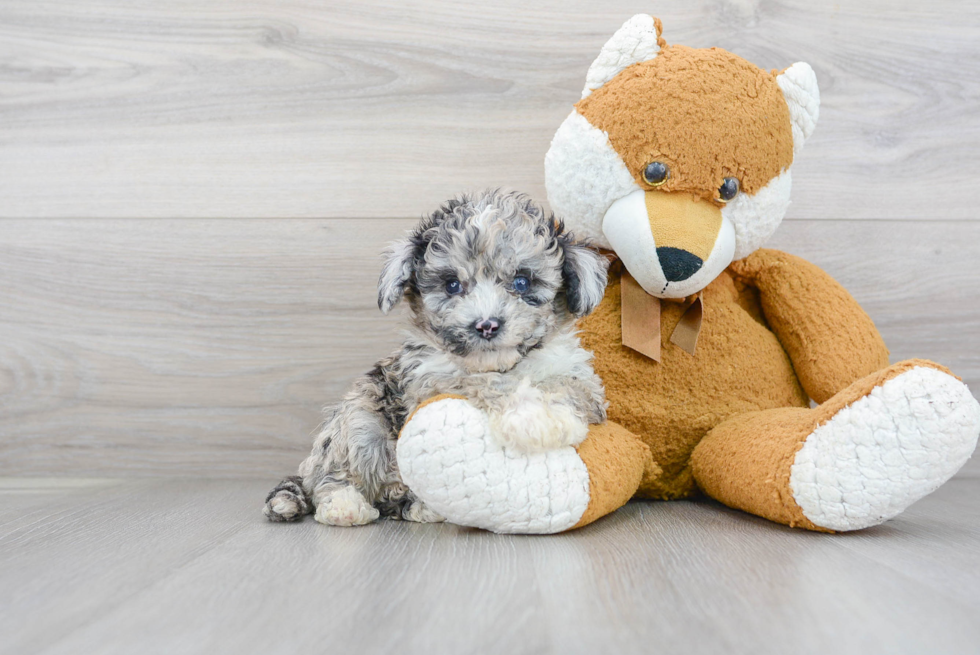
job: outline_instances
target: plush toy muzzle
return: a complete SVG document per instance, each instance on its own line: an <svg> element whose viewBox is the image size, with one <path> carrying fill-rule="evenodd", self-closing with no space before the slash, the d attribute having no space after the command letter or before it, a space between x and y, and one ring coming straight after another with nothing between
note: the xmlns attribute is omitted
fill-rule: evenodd
<svg viewBox="0 0 980 655"><path fill-rule="evenodd" d="M717 205L688 194L670 194L654 190L637 190L614 202L603 216L602 231L608 242L646 293L662 298L682 298L695 294L706 286L732 262L736 244L734 227Z"/></svg>

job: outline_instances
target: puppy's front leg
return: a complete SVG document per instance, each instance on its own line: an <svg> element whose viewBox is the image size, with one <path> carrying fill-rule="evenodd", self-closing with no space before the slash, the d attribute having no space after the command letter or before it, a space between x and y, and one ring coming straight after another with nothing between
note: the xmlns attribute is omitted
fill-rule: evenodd
<svg viewBox="0 0 980 655"><path fill-rule="evenodd" d="M346 526L364 525L379 518L381 512L373 505L378 501L380 488L397 478L392 450L393 440L388 439L388 431L363 394L353 393L331 413L316 440L311 455L299 466L305 487L309 489L316 520L327 525Z"/></svg>
<svg viewBox="0 0 980 655"><path fill-rule="evenodd" d="M529 452L536 452L577 445L587 437L588 426L569 405L561 401L561 397L533 386L525 377L511 393L501 395L488 410L492 433L502 445Z"/></svg>
<svg viewBox="0 0 980 655"><path fill-rule="evenodd" d="M320 496L319 500L315 502L316 506L315 519L319 522L329 525L347 527L368 524L378 519L380 514L353 485L345 485Z"/></svg>

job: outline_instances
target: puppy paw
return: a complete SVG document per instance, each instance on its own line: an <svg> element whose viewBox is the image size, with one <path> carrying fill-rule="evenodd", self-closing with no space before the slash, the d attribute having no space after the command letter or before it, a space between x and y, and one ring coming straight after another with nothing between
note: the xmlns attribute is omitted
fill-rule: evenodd
<svg viewBox="0 0 980 655"><path fill-rule="evenodd" d="M380 512L369 503L360 492L350 485L338 490L319 504L315 514L315 519L319 522L328 525L347 527L371 523L379 518Z"/></svg>
<svg viewBox="0 0 980 655"><path fill-rule="evenodd" d="M493 435L501 445L527 452L540 452L578 444L587 437L588 427L566 404L555 402L525 379L500 410L490 413L490 424Z"/></svg>
<svg viewBox="0 0 980 655"><path fill-rule="evenodd" d="M429 508L420 500L416 500L403 511L402 516L403 520L425 523L436 523L445 521L445 518Z"/></svg>
<svg viewBox="0 0 980 655"><path fill-rule="evenodd" d="M277 522L287 522L300 520L307 513L305 503L301 498L289 491L281 491L267 501L263 509L263 513L270 521Z"/></svg>
<svg viewBox="0 0 980 655"><path fill-rule="evenodd" d="M287 522L301 520L305 514L309 513L310 509L305 493L302 487L302 480L297 475L284 480L267 495L263 513L272 522Z"/></svg>

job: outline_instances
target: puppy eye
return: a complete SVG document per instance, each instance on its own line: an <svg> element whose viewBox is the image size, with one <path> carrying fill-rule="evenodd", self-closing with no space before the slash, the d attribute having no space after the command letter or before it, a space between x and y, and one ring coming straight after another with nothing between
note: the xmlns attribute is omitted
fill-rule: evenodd
<svg viewBox="0 0 980 655"><path fill-rule="evenodd" d="M447 294L451 296L460 294L463 290L461 283L458 279L452 279L446 282L446 290Z"/></svg>
<svg viewBox="0 0 980 655"><path fill-rule="evenodd" d="M530 282L526 276L516 276L512 282L512 287L517 294L522 294L527 292L530 286Z"/></svg>
<svg viewBox="0 0 980 655"><path fill-rule="evenodd" d="M719 200L724 203L727 203L738 195L740 188L740 182L738 178L732 177L726 177L719 189Z"/></svg>
<svg viewBox="0 0 980 655"><path fill-rule="evenodd" d="M655 187L660 186L666 182L669 177L669 170L667 166L661 162L652 162L645 167L643 173L643 178L646 183Z"/></svg>

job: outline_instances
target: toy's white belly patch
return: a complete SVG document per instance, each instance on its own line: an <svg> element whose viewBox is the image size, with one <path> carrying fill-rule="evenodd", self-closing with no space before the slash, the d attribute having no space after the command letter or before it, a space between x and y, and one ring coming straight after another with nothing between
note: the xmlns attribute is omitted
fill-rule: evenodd
<svg viewBox="0 0 980 655"><path fill-rule="evenodd" d="M504 533L554 533L569 529L579 521L589 504L590 495L588 470L574 448L566 447L542 453L529 454L502 448L491 436L487 415L464 400L446 399L422 407L404 428L397 445L397 460L403 481L432 509L453 523Z"/></svg>

